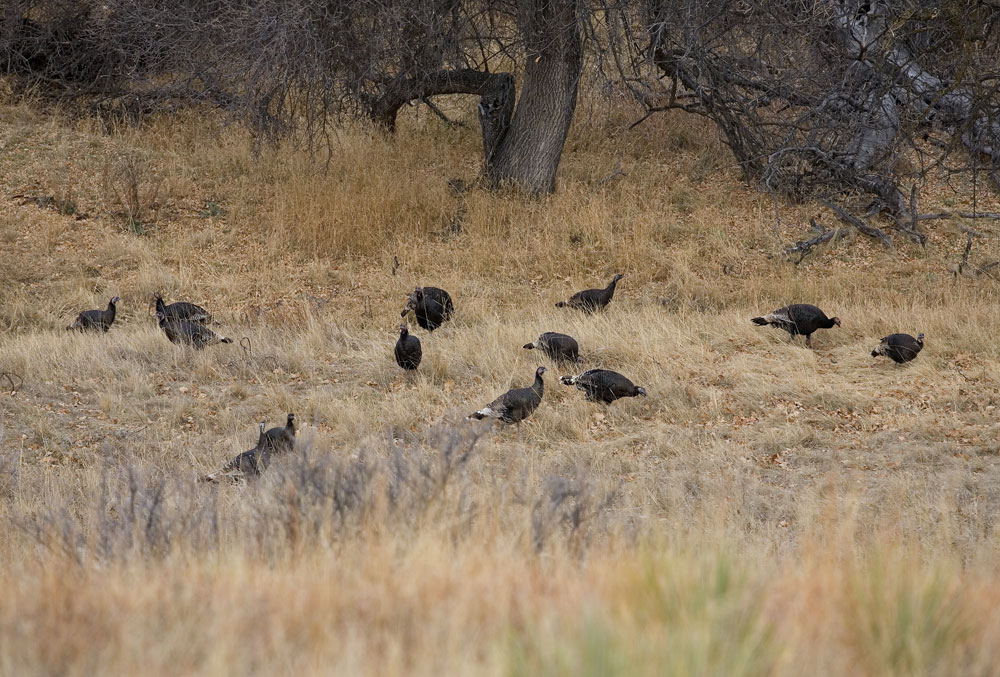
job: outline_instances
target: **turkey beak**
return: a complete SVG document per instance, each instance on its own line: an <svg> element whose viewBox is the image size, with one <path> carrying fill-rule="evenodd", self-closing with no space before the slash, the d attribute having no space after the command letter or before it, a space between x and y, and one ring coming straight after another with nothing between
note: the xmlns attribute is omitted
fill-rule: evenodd
<svg viewBox="0 0 1000 677"><path fill-rule="evenodd" d="M841 325L841 319L840 321L839 317L835 317L834 320L836 326L840 327Z"/></svg>

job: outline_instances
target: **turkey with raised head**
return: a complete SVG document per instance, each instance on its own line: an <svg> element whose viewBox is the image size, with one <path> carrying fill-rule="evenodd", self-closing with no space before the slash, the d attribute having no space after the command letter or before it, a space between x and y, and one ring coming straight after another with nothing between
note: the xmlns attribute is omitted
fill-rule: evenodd
<svg viewBox="0 0 1000 677"><path fill-rule="evenodd" d="M396 363L404 370L416 370L420 363L422 355L421 343L417 337L409 334L408 329L406 324L401 324L399 328L399 337L395 345L394 354Z"/></svg>
<svg viewBox="0 0 1000 677"><path fill-rule="evenodd" d="M618 282L625 276L621 274L616 274L613 279L607 287L603 289L589 289L578 292L571 297L568 301L561 301L555 304L558 307L569 307L581 310L587 313L592 313L607 306L613 297Z"/></svg>
<svg viewBox="0 0 1000 677"><path fill-rule="evenodd" d="M255 447L240 454L227 463L219 472L204 476L199 480L214 482L221 478L225 478L235 482L241 478L252 479L259 477L270 464L272 450L267 441L265 430L265 422L260 422L259 427L259 437Z"/></svg>
<svg viewBox="0 0 1000 677"><path fill-rule="evenodd" d="M212 317L210 313L200 306L189 302L177 302L165 305L161 293L155 292L154 299L157 313L161 313L170 321L176 320L200 323L205 324L211 323Z"/></svg>
<svg viewBox="0 0 1000 677"><path fill-rule="evenodd" d="M81 312L73 323L67 327L67 330L90 331L96 331L107 332L114 322L116 315L116 304L120 301L120 297L116 296L110 299L107 308L103 310L89 310Z"/></svg>
<svg viewBox="0 0 1000 677"><path fill-rule="evenodd" d="M284 427L274 427L266 431L265 435L269 446L275 453L285 453L293 450L295 443L295 417L294 413L289 413Z"/></svg>
<svg viewBox="0 0 1000 677"><path fill-rule="evenodd" d="M171 342L177 345L188 345L198 349L218 343L232 343L232 339L218 335L206 326L200 323L181 320L169 320L161 313L157 311L156 316L160 327Z"/></svg>
<svg viewBox="0 0 1000 677"><path fill-rule="evenodd" d="M436 287L425 286L416 288L408 297L406 304L400 315L404 317L412 310L420 327L429 331L433 331L439 327L446 321L450 319L454 311L453 302L447 291Z"/></svg>
<svg viewBox="0 0 1000 677"><path fill-rule="evenodd" d="M810 304L792 304L776 310L764 316L752 318L751 322L759 326L770 325L787 331L793 339L798 334L805 335L807 346L811 347L811 336L816 330L841 326L841 320L837 317L829 317L817 306Z"/></svg>
<svg viewBox="0 0 1000 677"><path fill-rule="evenodd" d="M511 389L481 409L471 414L468 418L480 420L487 418L496 419L509 424L518 423L528 417L539 405L542 399L544 388L544 384L542 376L546 370L545 366L540 366L536 369L534 382L530 387Z"/></svg>
<svg viewBox="0 0 1000 677"><path fill-rule="evenodd" d="M920 332L916 338L908 334L902 333L896 333L882 338L880 343L871 353L872 357L883 356L888 357L898 364L906 363L914 359L924 346L924 334Z"/></svg>
<svg viewBox="0 0 1000 677"><path fill-rule="evenodd" d="M618 399L639 396L647 396L646 390L642 387L638 387L629 379L618 372L602 369L592 369L575 376L564 376L559 379L562 384L574 386L585 393L587 400L611 403Z"/></svg>
<svg viewBox="0 0 1000 677"><path fill-rule="evenodd" d="M578 363L583 361L579 356L579 345L575 339L565 334L554 332L545 332L540 335L536 341L524 345L523 349L540 349L552 360L558 362L571 362Z"/></svg>

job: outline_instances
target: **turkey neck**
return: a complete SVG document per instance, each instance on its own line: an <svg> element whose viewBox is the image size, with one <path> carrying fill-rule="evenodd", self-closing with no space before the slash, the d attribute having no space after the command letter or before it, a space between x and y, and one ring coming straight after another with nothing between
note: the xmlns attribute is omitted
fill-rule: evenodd
<svg viewBox="0 0 1000 677"><path fill-rule="evenodd" d="M614 278L611 283L604 289L602 295L603 299L610 300L615 290L618 280Z"/></svg>
<svg viewBox="0 0 1000 677"><path fill-rule="evenodd" d="M108 307L104 312L104 317L107 322L110 323L115 319L116 313L116 304L109 302Z"/></svg>
<svg viewBox="0 0 1000 677"><path fill-rule="evenodd" d="M531 388L532 390L536 392L539 398L541 398L543 394L544 386L544 382L541 374L536 373L535 380Z"/></svg>

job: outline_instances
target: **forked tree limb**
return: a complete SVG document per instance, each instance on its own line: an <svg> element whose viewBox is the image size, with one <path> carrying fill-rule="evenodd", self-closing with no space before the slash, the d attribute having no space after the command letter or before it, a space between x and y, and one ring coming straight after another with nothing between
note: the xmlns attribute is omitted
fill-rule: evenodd
<svg viewBox="0 0 1000 677"><path fill-rule="evenodd" d="M911 189L909 203L910 215L900 214L895 217L896 226L902 232L912 241L924 247L927 242L927 236L918 231L917 188L915 183Z"/></svg>
<svg viewBox="0 0 1000 677"><path fill-rule="evenodd" d="M873 239L880 241L888 250L895 250L894 242L885 232L878 228L869 225L859 218L851 214L841 207L820 197L819 202L835 213L840 219L852 226L865 235Z"/></svg>
<svg viewBox="0 0 1000 677"><path fill-rule="evenodd" d="M796 265L800 264L813 248L835 239L848 235L849 229L827 229L816 223L815 219L810 219L811 229L820 233L812 238L798 241L791 245L785 246L785 253L790 257L794 254L799 254L798 259L793 262Z"/></svg>
<svg viewBox="0 0 1000 677"><path fill-rule="evenodd" d="M975 278L985 275L995 280L1000 281L998 277L991 272L995 268L1000 265L1000 261L996 261L977 267L970 267L969 262L974 236L974 232L966 232L967 238L961 261L956 265L949 269L955 277L964 276Z"/></svg>

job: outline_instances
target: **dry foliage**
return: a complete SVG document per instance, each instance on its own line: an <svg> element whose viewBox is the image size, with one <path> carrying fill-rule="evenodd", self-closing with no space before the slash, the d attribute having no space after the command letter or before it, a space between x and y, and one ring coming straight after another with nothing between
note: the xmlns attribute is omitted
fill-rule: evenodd
<svg viewBox="0 0 1000 677"><path fill-rule="evenodd" d="M781 253L812 217L829 228L835 220L821 208L788 206L776 226L769 198L744 187L708 128L664 116L625 134L611 103L595 100L573 128L558 193L540 202L472 189L457 197L447 180L477 171L478 141L472 107L447 110L468 127L448 126L421 107L405 114L396 140L344 128L326 172L290 148L254 160L242 132L183 114L119 135L15 105L0 105L0 370L24 378L16 393L0 392L0 673L301 673L992 674L1000 646L1000 558L994 526L1000 499L996 412L1000 361L995 281L951 276L967 239L951 220L930 223L927 250L903 242L891 257L864 241L849 246L835 238L795 267ZM519 347L547 329L578 337L586 365L618 369L651 395L602 407L557 384L560 371L550 364L545 400L521 430L484 429L461 418L510 386L527 384L542 355ZM141 153L163 179L157 227L144 238L123 231L102 190L102 167L128 153ZM158 331L146 305L156 290L209 307L232 337L251 337L251 349L220 345L197 353L176 348ZM260 482L247 486L207 486L194 480L253 444L262 418L277 426L293 410L302 425L300 452L276 460ZM401 374L390 357L403 302L415 283L447 288L456 300L456 319L431 335L417 329L425 359L416 375ZM816 334L814 351L747 320L792 300L813 302L843 318L843 327ZM552 306L578 289L605 284L616 271L627 274L605 314L585 316ZM928 347L905 368L868 356L880 337L895 331L925 332ZM70 335L62 329L79 309L99 307L120 294L117 323L106 336ZM85 220L10 197L67 193ZM1000 259L988 223L972 258ZM961 211L966 194L934 196ZM462 230L447 228L462 201ZM624 176L603 183L620 158Z"/></svg>

